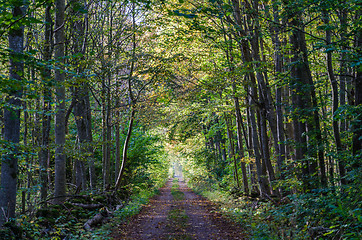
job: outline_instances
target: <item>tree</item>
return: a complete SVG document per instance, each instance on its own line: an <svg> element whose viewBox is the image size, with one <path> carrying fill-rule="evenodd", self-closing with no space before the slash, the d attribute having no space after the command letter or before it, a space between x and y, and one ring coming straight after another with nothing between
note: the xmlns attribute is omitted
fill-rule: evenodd
<svg viewBox="0 0 362 240"><path fill-rule="evenodd" d="M359 113L354 122L354 128L353 126L354 131L353 140L353 154L356 155L360 154L359 155L358 159L356 159L355 167L360 166L360 160L358 160L361 158L360 153L362 149L362 129L361 125L362 121L362 115L359 111ZM362 72L361 59L357 58L358 63L357 61L355 84L355 105L359 110L362 106ZM360 57L361 55L362 57L362 29L360 25L358 26L356 30L356 36L357 40L356 49L357 47L356 55ZM359 17L355 19L359 19L362 15L362 11L360 9L355 16Z"/></svg>
<svg viewBox="0 0 362 240"><path fill-rule="evenodd" d="M9 79L11 83L11 87L6 98L7 106L4 110L4 139L6 142L6 154L2 155L1 174L0 197L0 227L7 221L15 217L16 196L17 190L18 168L18 159L20 155L19 147L20 133L20 111L22 103L21 99L22 93L22 86L24 70L24 64L22 59L24 36L24 26L20 24L11 27L9 31L10 69ZM24 2L22 0L14 1L14 6L12 10L12 16L17 21L24 16L25 10Z"/></svg>
<svg viewBox="0 0 362 240"><path fill-rule="evenodd" d="M48 166L48 161L50 158L50 141L51 119L51 114L52 88L51 69L47 67L42 69L43 93L43 103L42 124L41 149L39 155L39 164L41 168L40 173L41 195L41 200L45 201L48 191L48 176L47 172ZM45 28L44 39L43 60L46 62L50 62L52 55L52 47L53 39L52 28L53 26L51 12L51 4L47 3L45 11Z"/></svg>
<svg viewBox="0 0 362 240"><path fill-rule="evenodd" d="M56 16L55 19L55 30L54 28L55 36L55 53L54 57L57 62L57 68L55 72L56 90L56 105L55 128L55 142L56 146L55 161L55 187L54 191L55 197L55 202L59 203L63 202L66 194L66 157L64 152L65 138L65 90L64 81L65 77L64 68L64 43L65 39L64 34L64 23L65 0L56 0L55 3Z"/></svg>

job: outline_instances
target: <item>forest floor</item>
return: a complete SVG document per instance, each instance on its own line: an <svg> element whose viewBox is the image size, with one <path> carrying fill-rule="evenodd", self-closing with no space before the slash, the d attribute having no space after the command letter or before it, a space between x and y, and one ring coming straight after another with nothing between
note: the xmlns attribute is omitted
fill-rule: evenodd
<svg viewBox="0 0 362 240"><path fill-rule="evenodd" d="M160 189L160 194L151 199L148 205L144 206L139 214L133 217L119 227L113 234L114 239L155 239L159 240L176 239L181 239L185 240L192 239L198 240L237 239L248 239L242 228L220 214L216 205L195 193L187 187L185 182L180 178L169 179L165 187Z"/></svg>

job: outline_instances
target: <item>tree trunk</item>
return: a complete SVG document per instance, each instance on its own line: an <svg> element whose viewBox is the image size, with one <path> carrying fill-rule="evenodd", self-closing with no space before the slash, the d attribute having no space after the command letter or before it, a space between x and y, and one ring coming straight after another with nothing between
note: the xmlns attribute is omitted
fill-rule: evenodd
<svg viewBox="0 0 362 240"><path fill-rule="evenodd" d="M238 171L237 162L237 160L235 154L235 147L233 141L233 134L230 128L231 124L230 125L229 120L225 113L224 112L224 117L227 130L227 133L229 141L230 156L233 160L234 168L234 177L236 184L237 188L240 188Z"/></svg>
<svg viewBox="0 0 362 240"><path fill-rule="evenodd" d="M130 140L132 132L133 125L135 113L135 111L136 110L132 109L129 123L127 135L125 140L123 149L122 162L118 177L114 188L115 188L115 192L118 189L123 175L125 166L127 159L127 155L128 147Z"/></svg>
<svg viewBox="0 0 362 240"><path fill-rule="evenodd" d="M268 144L266 124L266 119L268 119L272 135L274 140L273 142L277 157L279 154L278 141L277 136L277 132L276 117L274 107L272 104L273 101L267 79L267 73L263 74L261 70L261 63L262 61L260 56L259 45L260 26L258 18L253 18L249 20L257 27L249 31L253 32L253 37L251 40L252 54L256 71L256 78L258 82L259 93L260 125L261 127L259 128L262 154L263 166L265 166L268 171L270 181L275 180L274 170L270 161L270 154ZM257 15L258 13L259 0L253 0L253 7ZM251 60L251 55L249 58L247 53L246 59L249 63Z"/></svg>
<svg viewBox="0 0 362 240"><path fill-rule="evenodd" d="M347 54L346 54L348 50L347 47L348 43L348 39L346 35L348 33L347 26L347 17L348 17L346 9L342 9L340 14L338 15L340 20L341 31L341 36L340 40L343 44L342 46L342 50L340 54L340 67L339 72L340 78L339 76L340 84L340 90L339 94L340 98L340 105L342 106L346 104L346 94L347 90L346 88L348 71L347 64L347 59L348 61ZM347 131L347 122L345 119L341 119L340 122L340 132L344 132Z"/></svg>
<svg viewBox="0 0 362 240"><path fill-rule="evenodd" d="M76 185L78 190L85 190L87 182L84 159L89 159L88 161L90 185L93 189L94 182L93 149L91 145L93 140L92 133L91 110L89 96L89 86L84 82L77 79L76 86L73 92L73 98L72 102L74 102L73 112L77 128L79 142L79 146L81 154L81 159L76 159L75 166L76 164ZM73 24L73 54L76 56L80 54L81 57L76 57L74 65L77 66L76 69L78 75L82 75L84 67L81 63L85 61L83 56L86 52L87 39L86 32L88 23L87 19L87 15L84 15L75 8L72 13L77 16L76 20Z"/></svg>
<svg viewBox="0 0 362 240"><path fill-rule="evenodd" d="M261 157L260 150L260 146L257 127L257 123L255 117L256 113L255 112L256 103L255 101L257 97L256 92L256 88L253 86L251 86L250 89L249 106L250 110L250 116L252 135L252 144L254 151L256 166L258 181L260 189L260 195L262 196L265 194L269 194L267 184L266 177L263 173L262 159Z"/></svg>
<svg viewBox="0 0 362 240"><path fill-rule="evenodd" d="M15 218L16 194L17 190L18 168L18 155L19 157L18 145L20 138L20 109L22 104L21 100L22 92L21 84L16 84L19 86L14 85L8 93L9 95L6 99L6 107L4 110L4 139L7 143L7 154L2 155L0 193L0 227L11 218ZM21 82L24 74L24 65L22 60L24 33L24 28L21 24L16 27L10 28L9 35L10 65L9 78L13 81ZM22 17L25 11L22 1L16 1L12 12L14 20Z"/></svg>
<svg viewBox="0 0 362 240"><path fill-rule="evenodd" d="M50 85L51 79L51 72L50 68L43 68L42 71L42 79L44 88L43 91L43 101L42 105L43 110L42 117L42 137L41 148L39 156L40 172L41 195L41 199L46 205L46 201L48 189L47 172L48 162L50 151L50 139L51 117L50 113L51 109L52 94ZM52 53L52 25L51 6L50 4L46 6L45 13L45 28L44 51L43 60L48 63L51 59Z"/></svg>
<svg viewBox="0 0 362 240"><path fill-rule="evenodd" d="M248 65L249 74L248 74L250 82L251 88L246 92L250 92L248 101L249 105L249 114L252 133L252 145L254 150L257 172L258 180L260 188L260 193L261 197L264 193L268 194L267 188L267 183L264 175L263 178L262 167L259 139L258 137L257 124L255 118L255 110L258 106L257 105L258 96L257 95L257 85L256 81L255 72L252 65L252 54L251 54L248 42L246 40L247 34L243 28L239 2L240 1L234 0L232 1L233 7L235 20L238 26L237 37L238 42L243 59L243 62ZM253 43L253 49L254 51L256 46ZM253 52L255 56L258 55L257 52ZM262 79L258 77L258 81ZM259 71L257 74L261 74Z"/></svg>
<svg viewBox="0 0 362 240"><path fill-rule="evenodd" d="M353 145L352 147L353 153L356 157L356 159L354 163L353 164L353 168L355 169L359 168L361 164L360 164L362 145L362 129L361 125L362 121L362 114L360 113L354 121L353 126ZM362 67L358 66L357 68L356 66L356 76L354 84L355 90L355 106L357 106L360 110L362 106ZM356 33L357 37L357 56L362 56L362 28L359 28ZM359 18L355 18L358 19L361 17L361 11L359 11L357 15Z"/></svg>
<svg viewBox="0 0 362 240"><path fill-rule="evenodd" d="M251 116L250 107L249 107L246 109L247 113L247 124L248 122L247 128L247 132L248 132L246 141L248 150L249 159L254 158L255 160L255 155L253 151L253 146L252 129L251 124L252 126L251 120ZM255 172L253 168L254 168L253 164L252 162L248 165L250 174L251 182L251 192L253 193L260 192L260 189L257 188L258 184L256 180ZM246 99L246 103L248 106L249 102L249 97L247 97ZM246 137L245 131L244 134Z"/></svg>
<svg viewBox="0 0 362 240"><path fill-rule="evenodd" d="M304 27L302 20L301 13L297 12L290 1L285 0L286 6L289 15L288 17L292 20L288 23L292 28L292 33L290 37L290 42L292 46L292 59L293 64L291 67L291 76L290 87L292 90L293 122L294 128L295 152L295 158L297 162L301 162L302 172L301 177L304 183L303 187L305 191L311 188L310 180L314 172L314 163L306 159L307 155L307 135L316 129L315 116L312 115L313 112L312 95L314 88L308 60L308 52L305 39Z"/></svg>
<svg viewBox="0 0 362 240"><path fill-rule="evenodd" d="M136 29L135 8L135 3L133 3L132 6L132 25L133 29L132 40L132 56L129 74L127 81L128 85L128 89L129 101L131 113L130 118L127 135L125 140L123 149L122 162L118 177L117 178L114 190L115 191L118 189L123 175L125 166L127 159L128 146L130 141L132 132L134 119L136 110L134 105L136 104L136 100L134 97L132 89L132 79L134 71L135 66L136 48Z"/></svg>
<svg viewBox="0 0 362 240"><path fill-rule="evenodd" d="M222 162L226 162L226 156L225 145L225 141L222 136L221 132L218 130L217 129L216 136L217 141L219 148L220 146L220 153L219 151L221 159ZM216 123L219 127L220 124L218 118L216 118Z"/></svg>
<svg viewBox="0 0 362 240"><path fill-rule="evenodd" d="M276 112L277 130L278 152L277 161L278 169L281 179L284 179L284 174L283 167L285 160L286 154L284 130L284 121L282 104L283 104L282 100L282 96L283 88L281 83L279 83L276 88L276 94L275 92L276 100ZM275 69L275 73L277 78L283 71L283 64L281 52L281 42L279 37L280 31L279 26L275 26L273 30L274 30L274 35L273 40L275 47L274 61ZM273 7L274 22L279 23L280 21L279 12L277 6Z"/></svg>
<svg viewBox="0 0 362 240"><path fill-rule="evenodd" d="M262 110L260 114L261 120L261 126L260 130L261 134L261 146L263 150L263 161L268 173L269 181L270 186L275 179L274 169L273 168L270 157L269 144L269 140L267 134L266 114L265 111Z"/></svg>
<svg viewBox="0 0 362 240"><path fill-rule="evenodd" d="M64 22L65 0L56 0L55 3L56 16L55 21L55 53L54 57L58 63L58 68L55 72L56 88L56 105L55 128L55 143L56 147L55 158L55 202L60 203L64 201L64 197L66 193L66 157L64 152L65 136L65 88L63 84L65 76L63 71L64 65Z"/></svg>
<svg viewBox="0 0 362 240"><path fill-rule="evenodd" d="M235 95L234 97L235 111L236 119L237 135L238 145L238 149L241 160L241 166L243 182L243 189L245 193L245 194L249 194L249 187L247 173L244 153L243 148L243 144L242 135L243 137L242 130L242 116L241 116L239 100Z"/></svg>
<svg viewBox="0 0 362 240"><path fill-rule="evenodd" d="M332 62L332 52L327 50L326 56L327 68L329 79L331 83L332 91L332 100L333 104L332 108L333 112L333 117L332 122L333 130L336 146L337 151L338 165L340 173L341 181L342 184L346 184L345 175L345 169L343 161L341 154L342 149L342 145L340 135L339 122L334 117L337 110L339 106L338 86L337 81L334 74ZM326 49L330 49L331 39L331 31L328 26L327 26L326 31ZM329 25L329 18L328 13L324 12L323 15L324 24ZM322 185L326 187L327 180L325 175L322 175Z"/></svg>
<svg viewBox="0 0 362 240"><path fill-rule="evenodd" d="M120 114L118 110L116 113L115 134L115 172L115 178L116 182L119 174L120 168L121 155L120 154L120 133ZM117 100L116 106L118 106L119 102L119 100Z"/></svg>

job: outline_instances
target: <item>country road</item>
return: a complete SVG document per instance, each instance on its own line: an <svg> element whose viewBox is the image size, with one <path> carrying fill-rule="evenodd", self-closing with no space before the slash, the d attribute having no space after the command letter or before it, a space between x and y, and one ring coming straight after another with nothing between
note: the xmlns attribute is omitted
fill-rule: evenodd
<svg viewBox="0 0 362 240"><path fill-rule="evenodd" d="M160 189L160 194L151 199L148 205L144 207L140 213L132 218L128 224L122 224L118 232L114 239L132 239L136 240L140 239L144 240L148 239L160 240L175 239L216 240L221 239L226 240L247 239L247 238L241 227L224 218L217 210L216 206L202 197L194 193L181 178L174 178L177 180L170 179L164 187ZM176 192L180 197L173 195L172 191Z"/></svg>

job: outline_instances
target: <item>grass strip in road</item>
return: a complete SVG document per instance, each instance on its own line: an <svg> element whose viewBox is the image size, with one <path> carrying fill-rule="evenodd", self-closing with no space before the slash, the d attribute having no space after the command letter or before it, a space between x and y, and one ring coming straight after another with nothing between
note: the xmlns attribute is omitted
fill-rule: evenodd
<svg viewBox="0 0 362 240"><path fill-rule="evenodd" d="M174 179L173 184L171 188L171 193L174 199L176 204L173 207L168 214L167 219L168 239L177 240L190 240L192 239L186 232L188 217L186 214L180 201L184 199L185 199L184 193L181 191L179 189L178 179Z"/></svg>
<svg viewBox="0 0 362 240"><path fill-rule="evenodd" d="M169 222L168 224L170 228L171 226L172 228L172 229L178 232L181 231L181 232L187 227L187 223L188 217L183 209L179 208L175 208L170 211L167 218Z"/></svg>
<svg viewBox="0 0 362 240"><path fill-rule="evenodd" d="M178 181L179 180L175 179L174 178L173 183L171 190L171 193L175 201L176 200L183 200L184 198L184 194L183 192L179 190L179 186Z"/></svg>
<svg viewBox="0 0 362 240"><path fill-rule="evenodd" d="M181 206L178 206L170 211L167 218L168 238L168 239L177 240L191 240L192 238L188 235L186 231L188 219L188 217L185 212L185 210L183 210Z"/></svg>

